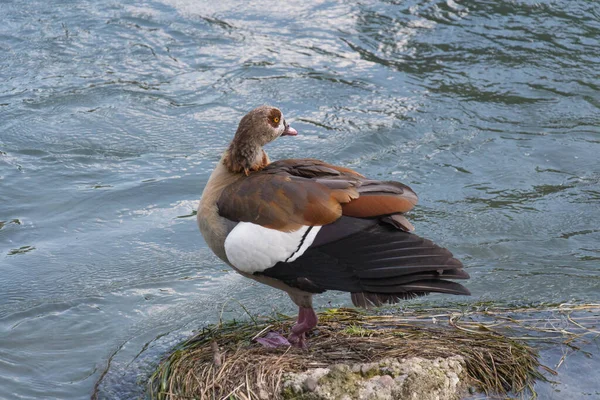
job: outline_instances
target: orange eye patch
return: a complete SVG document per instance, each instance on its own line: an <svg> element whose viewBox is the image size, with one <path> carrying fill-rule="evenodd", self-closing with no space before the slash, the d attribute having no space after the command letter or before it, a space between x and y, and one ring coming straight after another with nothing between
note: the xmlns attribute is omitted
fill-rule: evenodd
<svg viewBox="0 0 600 400"><path fill-rule="evenodd" d="M279 117L274 117L273 120L275 123L279 123L280 119Z"/></svg>

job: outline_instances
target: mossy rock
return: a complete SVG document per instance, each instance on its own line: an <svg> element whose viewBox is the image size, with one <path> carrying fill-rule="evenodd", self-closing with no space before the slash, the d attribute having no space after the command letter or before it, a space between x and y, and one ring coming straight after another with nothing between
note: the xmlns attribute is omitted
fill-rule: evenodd
<svg viewBox="0 0 600 400"><path fill-rule="evenodd" d="M579 319L576 313L599 309L597 305L565 305L524 308L492 307L486 304L478 306L467 305L465 309L450 309L398 310L393 315L347 309L331 309L319 314L319 324L308 339L309 351L292 348L264 349L252 339L271 331L288 333L296 319L280 315L275 318L252 317L250 321L225 323L209 326L192 338L176 347L162 362L148 382L148 397L159 400L187 398L206 399L222 398L247 400L286 399L318 400L329 399L456 399L465 388L501 397L516 396L528 391L533 395L533 381L543 378L535 349L527 345L526 339L555 332L542 323L557 313L567 313L573 327L573 340L596 331L585 328L595 322L589 319ZM553 337L563 338L570 333L568 327L560 326ZM539 317L518 319L519 313L535 312Z"/></svg>
<svg viewBox="0 0 600 400"><path fill-rule="evenodd" d="M454 400L460 398L465 389L467 377L464 358L457 356L432 360L420 358L400 359L387 358L375 363L337 364L329 368L318 368L299 373L289 373L284 376L282 396L284 400L414 400Z"/></svg>

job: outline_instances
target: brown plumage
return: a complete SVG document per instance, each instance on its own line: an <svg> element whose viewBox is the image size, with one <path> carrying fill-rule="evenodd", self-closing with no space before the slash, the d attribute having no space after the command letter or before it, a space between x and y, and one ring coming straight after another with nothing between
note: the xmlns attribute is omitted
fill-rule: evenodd
<svg viewBox="0 0 600 400"><path fill-rule="evenodd" d="M271 165L259 172L252 173L246 178L231 185L224 190L217 203L220 215L234 221L252 222L265 227L285 231L291 231L306 225L324 225L335 221L342 215L341 203L345 203L359 196L353 184L349 183L342 188L331 188L323 183L291 175L279 171Z"/></svg>
<svg viewBox="0 0 600 400"><path fill-rule="evenodd" d="M298 322L288 340L293 344L304 347L304 334L318 323L312 307L312 294L332 290L351 291L353 304L364 307L377 306L436 292L452 294L469 294L468 289L448 279L467 279L468 275L451 253L428 240L410 233L414 228L405 216L419 201L412 188L398 182L372 180L350 169L336 166L314 159L294 159L271 162L263 149L264 145L280 136L296 135L296 131L287 124L280 110L263 105L242 118L235 136L208 182L199 206L198 221L202 233L211 249L224 261L245 276L286 291L300 308ZM259 341L268 346L290 344L284 339L274 334Z"/></svg>
<svg viewBox="0 0 600 400"><path fill-rule="evenodd" d="M258 172L250 174L247 178L234 183L224 190L217 204L221 215L235 221L253 222L269 228L287 231L298 229L301 225L325 225L333 222L343 215L362 218L396 214L408 212L418 201L416 194L407 186L394 182L382 182L370 180L349 169L337 167L314 159L291 159L272 163Z"/></svg>
<svg viewBox="0 0 600 400"><path fill-rule="evenodd" d="M252 171L257 171L267 166L269 161L267 155L261 147L283 134L275 129L281 124L282 116L281 111L275 108L263 106L258 108L247 114L242 118L235 136L228 149L223 160L229 171L236 173L243 172L247 175ZM267 124L272 129L257 132L256 126L259 126Z"/></svg>

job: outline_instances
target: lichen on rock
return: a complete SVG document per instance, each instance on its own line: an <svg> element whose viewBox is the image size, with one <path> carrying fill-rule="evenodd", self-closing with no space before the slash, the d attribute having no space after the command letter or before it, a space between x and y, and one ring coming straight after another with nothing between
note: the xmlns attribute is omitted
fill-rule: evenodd
<svg viewBox="0 0 600 400"><path fill-rule="evenodd" d="M458 399L465 386L465 361L460 355L446 358L437 358L432 360L416 357L405 359L387 358L378 362L350 364L336 364L328 368L318 368L296 373L288 373L284 375L282 395L284 399L311 400L451 400Z"/></svg>

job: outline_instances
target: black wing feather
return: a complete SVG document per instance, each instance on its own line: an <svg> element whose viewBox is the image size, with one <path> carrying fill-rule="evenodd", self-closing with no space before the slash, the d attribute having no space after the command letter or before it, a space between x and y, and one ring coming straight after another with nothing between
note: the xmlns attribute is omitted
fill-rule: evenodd
<svg viewBox="0 0 600 400"><path fill-rule="evenodd" d="M452 253L428 240L399 229L376 218L370 219L343 217L333 223L322 227L310 248L300 257L292 262L280 262L261 273L278 279L293 287L315 293L319 293L328 290L338 290L352 292L353 301L357 306L379 305L434 292L469 295L469 291L464 286L446 279L466 279L470 276L462 269L462 263L453 257Z"/></svg>

